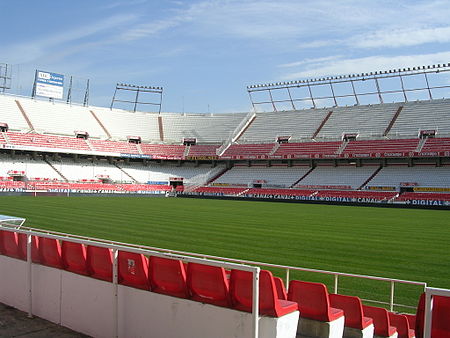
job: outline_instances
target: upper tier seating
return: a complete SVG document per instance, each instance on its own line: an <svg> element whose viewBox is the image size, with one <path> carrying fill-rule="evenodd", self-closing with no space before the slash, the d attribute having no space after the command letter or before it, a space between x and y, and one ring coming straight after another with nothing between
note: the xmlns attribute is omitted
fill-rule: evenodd
<svg viewBox="0 0 450 338"><path fill-rule="evenodd" d="M10 144L14 145L34 147L58 149L72 149L76 150L89 151L91 150L85 140L72 137L58 136L37 134L33 133L27 134L11 132L8 132L7 135Z"/></svg>
<svg viewBox="0 0 450 338"><path fill-rule="evenodd" d="M149 144L141 143L140 146L143 154L152 156L153 158L174 159L181 159L184 157L185 145L169 145L153 144Z"/></svg>
<svg viewBox="0 0 450 338"><path fill-rule="evenodd" d="M10 129L10 130L23 131L29 131L30 129L26 121L20 111L15 101L19 99L16 97L0 94L0 123L7 123Z"/></svg>
<svg viewBox="0 0 450 338"><path fill-rule="evenodd" d="M153 113L133 112L117 109L110 110L112 109L93 107L89 110L91 110L114 139L127 140L127 136L138 136L145 141L151 141L160 140L158 121L158 114Z"/></svg>
<svg viewBox="0 0 450 338"><path fill-rule="evenodd" d="M343 133L357 133L362 137L378 137L382 136L389 123L395 114L398 108L402 104L396 103L391 103L387 104L353 106L345 107L338 107L332 108L333 112L318 134L316 138L336 138L341 137Z"/></svg>
<svg viewBox="0 0 450 338"><path fill-rule="evenodd" d="M280 144L280 146L273 155L273 157L292 158L308 158L317 156L332 155L336 155L340 146L341 146L342 142L306 142L302 143L290 143Z"/></svg>
<svg viewBox="0 0 450 338"><path fill-rule="evenodd" d="M374 326L375 328L374 332L376 336L383 337L397 337L398 333L396 327L392 326L391 325L387 309L376 307L363 305L364 316L369 317L373 319Z"/></svg>
<svg viewBox="0 0 450 338"><path fill-rule="evenodd" d="M448 117L450 100L448 99L442 99L444 100L421 101L405 103L403 108L392 128L388 134L389 137L408 136L417 136L420 129L421 130L436 130L442 135L450 134L450 121Z"/></svg>
<svg viewBox="0 0 450 338"><path fill-rule="evenodd" d="M308 110L280 112L273 112L257 113L254 121L238 140L240 141L251 142L255 143L260 142L275 141L277 136L291 136L291 140L306 139L304 138L310 139L330 110L324 109L306 109Z"/></svg>
<svg viewBox="0 0 450 338"><path fill-rule="evenodd" d="M425 143L422 149L421 148L421 153L445 152L450 152L450 138L428 138Z"/></svg>
<svg viewBox="0 0 450 338"><path fill-rule="evenodd" d="M259 280L259 310L261 315L266 315L276 317L280 317L286 314L296 311L299 308L295 302L282 300L278 297L275 283L271 272L266 270L261 270ZM235 309L248 312L252 312L253 276L251 272L236 270L231 270L230 283L230 291L233 304Z"/></svg>
<svg viewBox="0 0 450 338"><path fill-rule="evenodd" d="M130 154L139 154L136 144L126 142L116 141L116 142L101 140L90 139L89 142L92 146L93 150L101 152L110 152Z"/></svg>
<svg viewBox="0 0 450 338"><path fill-rule="evenodd" d="M198 157L205 156L216 156L216 149L220 146L216 145L192 145L194 146L190 146L188 155L186 156L200 156Z"/></svg>
<svg viewBox="0 0 450 338"><path fill-rule="evenodd" d="M43 101L25 98L20 98L19 101L36 131L42 133L44 132L49 133L67 135L74 135L74 131L82 131L86 132L93 137L107 138L106 134L89 111L89 107L84 107L55 102L51 103Z"/></svg>
<svg viewBox="0 0 450 338"><path fill-rule="evenodd" d="M300 187L310 188L314 187L326 189L326 188L357 189L377 170L377 167L369 166L362 167L348 166L341 166L337 167L327 166L317 166L315 169L299 182L297 186Z"/></svg>
<svg viewBox="0 0 450 338"><path fill-rule="evenodd" d="M306 166L295 166L291 167L283 166L274 166L270 167L262 166L254 166L250 167L244 166L236 166L224 173L224 174L214 181L214 183L222 183L246 185L250 185L255 181L261 181L265 185L272 185L286 187L290 187L310 170L310 168Z"/></svg>
<svg viewBox="0 0 450 338"><path fill-rule="evenodd" d="M397 140L355 141L350 141L346 146L342 154L351 154L355 157L368 157L365 155L372 154L378 154L381 156L391 157L399 153L407 153L415 151L419 143L419 139L401 139Z"/></svg>
<svg viewBox="0 0 450 338"><path fill-rule="evenodd" d="M415 185L423 187L450 187L450 172L449 167L438 167L427 165L423 165L411 167L395 165L385 167L369 182L368 186L386 186L399 187L403 183L411 186Z"/></svg>
<svg viewBox="0 0 450 338"><path fill-rule="evenodd" d="M163 113L161 114L164 130L164 140L167 142L181 143L183 138L196 138L198 143L217 143L226 140L233 131L245 117L247 113L217 114L185 114Z"/></svg>
<svg viewBox="0 0 450 338"><path fill-rule="evenodd" d="M268 156L271 151L274 147L274 143L268 143L264 144L232 144L225 152L221 157L226 158L239 158L243 156L246 158L264 158L264 156Z"/></svg>

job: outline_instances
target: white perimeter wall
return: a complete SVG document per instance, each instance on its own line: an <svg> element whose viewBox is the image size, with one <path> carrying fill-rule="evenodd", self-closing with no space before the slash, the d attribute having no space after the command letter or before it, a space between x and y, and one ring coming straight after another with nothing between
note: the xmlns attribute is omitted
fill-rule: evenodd
<svg viewBox="0 0 450 338"><path fill-rule="evenodd" d="M248 313L187 300L167 296L119 285L118 290L118 336L122 337L183 338L206 337L222 338L237 337L252 337L252 315ZM114 314L114 285L110 283L58 269L32 264L32 311L35 315L70 328L79 332L96 337L113 337L116 320ZM23 311L28 311L27 262L0 255L0 301ZM295 337L299 315L297 311L279 318L259 317L260 338L285 337Z"/></svg>

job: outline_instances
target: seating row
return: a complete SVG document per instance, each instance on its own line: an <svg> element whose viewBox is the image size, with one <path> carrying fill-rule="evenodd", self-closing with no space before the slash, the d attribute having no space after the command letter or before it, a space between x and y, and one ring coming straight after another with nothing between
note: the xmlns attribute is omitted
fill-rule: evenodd
<svg viewBox="0 0 450 338"><path fill-rule="evenodd" d="M180 297L224 307L228 307L247 312L252 312L252 293L253 273L239 270L225 271L225 268L195 263L186 264L179 260L152 256L148 258L141 254L119 251L118 256L118 280L119 284L176 297ZM32 236L32 262L110 282L113 280L113 260L112 251L108 248L100 247L65 241L60 242L55 239ZM260 313L267 316L278 317L297 310L297 303L279 299L274 279L271 272L263 270L260 275ZM0 254L24 260L26 256L26 235L7 231L0 231Z"/></svg>
<svg viewBox="0 0 450 338"><path fill-rule="evenodd" d="M328 326L328 331L335 330L338 336L386 337L415 338L414 328L418 337L422 337L425 300L423 294L420 299L416 315L405 315L390 312L383 308L364 305L358 297L334 294L329 294L325 284L294 280L290 281L287 292L281 278L275 277L268 270L261 270L260 277L259 310L261 315L277 317L299 310L301 317L299 324L298 333L305 335L322 336L321 330L313 329L316 334L310 333L315 324ZM166 295L248 312L252 311L252 291L253 275L249 272L238 270L228 271L221 267L190 262L186 264L180 260L153 256L147 257L141 254L124 251L118 251L118 283L123 285ZM113 254L111 249L107 248L41 237L32 236L32 262L109 282L113 281ZM450 337L450 324L448 320L450 313L450 297L434 297L433 309L432 337ZM0 234L0 254L19 259L26 260L26 235L2 230ZM336 333L327 332L332 336Z"/></svg>

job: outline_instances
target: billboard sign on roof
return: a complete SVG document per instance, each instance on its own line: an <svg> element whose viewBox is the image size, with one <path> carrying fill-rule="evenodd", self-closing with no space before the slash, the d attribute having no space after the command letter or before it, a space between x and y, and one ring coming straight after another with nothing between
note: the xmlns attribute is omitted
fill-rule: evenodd
<svg viewBox="0 0 450 338"><path fill-rule="evenodd" d="M35 87L35 96L41 96L50 98L61 99L63 98L64 75L43 71L36 70Z"/></svg>

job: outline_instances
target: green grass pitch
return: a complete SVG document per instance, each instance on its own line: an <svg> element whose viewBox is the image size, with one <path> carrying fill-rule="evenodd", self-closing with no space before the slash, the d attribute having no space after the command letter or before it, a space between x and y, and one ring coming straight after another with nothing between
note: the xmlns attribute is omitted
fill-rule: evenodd
<svg viewBox="0 0 450 338"><path fill-rule="evenodd" d="M0 197L0 214L14 215L27 218L26 226L184 251L286 265L427 282L430 286L450 288L450 211L299 204L267 202L211 200L173 198L91 197ZM389 300L389 282L366 282L346 277L340 280L339 292L385 301ZM396 303L416 305L420 290L416 287L396 286ZM332 291L333 277L309 273L291 272L291 278L325 282ZM273 272L282 277L286 274L280 269Z"/></svg>

